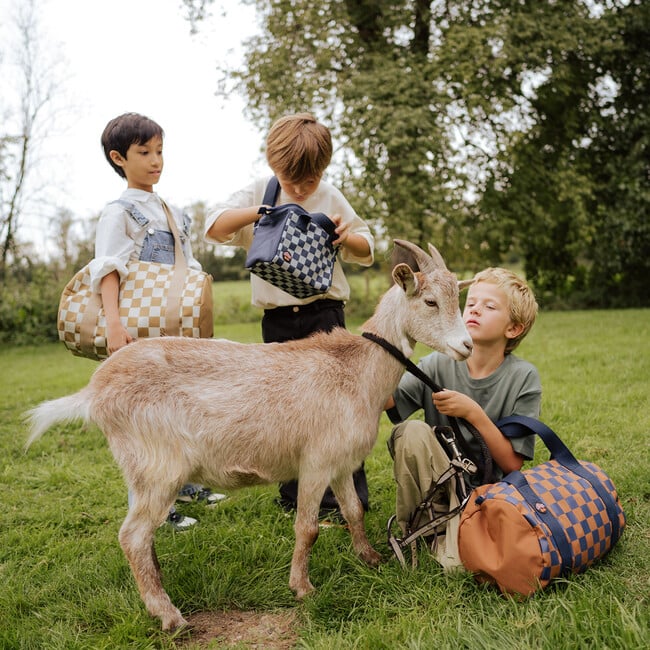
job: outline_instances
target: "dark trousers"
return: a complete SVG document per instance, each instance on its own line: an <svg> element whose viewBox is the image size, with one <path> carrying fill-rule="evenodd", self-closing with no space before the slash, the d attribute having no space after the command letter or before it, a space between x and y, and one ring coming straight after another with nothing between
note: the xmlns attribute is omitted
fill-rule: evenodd
<svg viewBox="0 0 650 650"><path fill-rule="evenodd" d="M262 322L262 336L265 343L300 339L321 331L329 332L336 327L345 327L344 302L327 299L321 299L307 305L281 307L265 310ZM280 484L280 503L287 510L295 509L297 504L298 481L295 480ZM363 464L353 475L355 489L365 511L369 506L367 481ZM328 511L339 511L339 505L330 487L328 487L321 502L321 513Z"/></svg>

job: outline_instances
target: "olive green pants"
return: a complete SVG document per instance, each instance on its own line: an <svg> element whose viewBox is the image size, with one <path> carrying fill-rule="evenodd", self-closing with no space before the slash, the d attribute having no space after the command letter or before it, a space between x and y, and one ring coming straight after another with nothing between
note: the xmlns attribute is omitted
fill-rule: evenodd
<svg viewBox="0 0 650 650"><path fill-rule="evenodd" d="M426 497L431 487L450 466L450 460L438 441L432 427L422 421L414 420L407 420L394 427L388 442L388 447L394 462L394 476L396 483L396 517L403 534L407 533L411 516ZM457 539L460 513L441 526L442 530L438 530L439 535L435 549L435 558L446 570L462 566L459 556ZM435 515L446 512L459 505L454 477L448 481L444 490L434 503ZM419 522L418 527L428 522L427 517Z"/></svg>

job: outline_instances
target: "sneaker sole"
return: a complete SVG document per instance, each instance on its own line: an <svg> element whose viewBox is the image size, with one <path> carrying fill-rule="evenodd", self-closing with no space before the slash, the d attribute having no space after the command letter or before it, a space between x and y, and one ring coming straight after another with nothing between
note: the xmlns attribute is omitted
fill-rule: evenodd
<svg viewBox="0 0 650 650"><path fill-rule="evenodd" d="M212 506L225 500L229 497L225 494L218 497L210 500L206 499L196 499L189 495L181 495L176 498L176 502L185 503L199 503L204 504L208 506Z"/></svg>

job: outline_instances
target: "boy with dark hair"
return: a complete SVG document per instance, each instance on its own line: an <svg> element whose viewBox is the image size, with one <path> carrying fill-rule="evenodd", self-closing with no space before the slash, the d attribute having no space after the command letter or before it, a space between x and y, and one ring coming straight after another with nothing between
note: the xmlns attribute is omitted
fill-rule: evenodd
<svg viewBox="0 0 650 650"><path fill-rule="evenodd" d="M336 224L334 245L340 247L334 270L332 286L326 294L298 299L251 273L252 304L264 310L262 332L264 342L279 342L304 338L315 332L331 330L336 327L345 327L344 306L350 295L350 288L339 259L369 267L373 263L374 239L367 224L358 216L341 192L322 177L331 160L333 150L330 131L309 113L283 116L272 125L266 140L266 159L280 185L278 204L297 203L307 211L324 213ZM269 176L257 179L214 208L206 219L206 239L211 242L249 249L253 238L253 225L258 218ZM297 481L280 484L280 503L287 510L295 509L297 502ZM364 508L368 509L368 495L365 473L362 466L354 475L355 486ZM321 514L333 511L338 514L339 506L329 487L321 504Z"/></svg>
<svg viewBox="0 0 650 650"><path fill-rule="evenodd" d="M118 303L120 283L128 274L127 263L135 260L174 264L174 239L169 227L165 206L169 209L171 216L176 222L188 266L200 270L201 266L192 254L190 239L190 219L177 208L165 205L152 188L160 179L163 168L163 129L153 120L137 113L126 113L109 121L100 138L106 159L117 174L127 181L127 187L118 200L107 204L101 214L96 231L95 256L89 267L92 289L101 295L106 318L107 349L110 355L134 340L120 320ZM179 495L178 501L198 500L211 506L226 497L199 485L185 485ZM197 519L179 514L172 506L167 522L178 530L183 530L195 524Z"/></svg>

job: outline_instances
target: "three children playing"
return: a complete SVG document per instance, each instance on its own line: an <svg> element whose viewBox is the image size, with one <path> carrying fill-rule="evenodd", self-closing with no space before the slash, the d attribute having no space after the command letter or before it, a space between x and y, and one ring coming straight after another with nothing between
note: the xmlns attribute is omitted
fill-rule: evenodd
<svg viewBox="0 0 650 650"><path fill-rule="evenodd" d="M534 455L534 440L530 437L509 441L494 424L501 417L516 414L539 417L542 387L535 367L511 354L533 325L538 306L528 285L515 274L497 267L478 274L469 289L463 316L474 343L474 352L467 361L458 363L435 351L420 361L420 368L446 390L433 394L420 380L406 373L385 408L395 424L388 446L394 460L397 518L404 531L410 516L449 461L436 438L433 427L448 425L448 417L462 418L480 430L500 473L512 471ZM334 245L341 247L329 293L300 300L251 274L252 304L263 310L262 337L265 343L297 339L345 325L344 307L351 294L341 262L370 266L374 258L374 238L367 224L359 217L341 192L322 177L332 158L331 132L307 112L281 118L272 125L266 140L266 159L281 188L278 203L298 203L307 211L325 213L336 225ZM127 181L127 189L103 210L97 229L95 257L90 266L93 285L102 298L107 319L108 347L110 354L133 340L120 322L117 307L119 285L129 260L174 262L173 240L170 251L166 209L170 211L178 226L188 266L201 268L190 249L190 220L174 206L166 206L153 189L163 170L163 131L153 120L131 112L111 120L102 134L103 151L114 170ZM213 208L207 216L204 236L209 242L249 249L253 236L253 229L270 176L257 178ZM459 565L454 531L458 521L451 520L436 554L446 568ZM198 499L211 505L226 497L201 486L188 485L178 499ZM296 508L297 482L281 483L279 502L288 511ZM367 482L363 465L355 474L355 488L365 509L369 507ZM322 515L338 515L338 503L329 488L321 504ZM171 511L167 522L181 530L197 521ZM425 420L407 418L422 409ZM475 444L470 433L463 431L469 445Z"/></svg>

